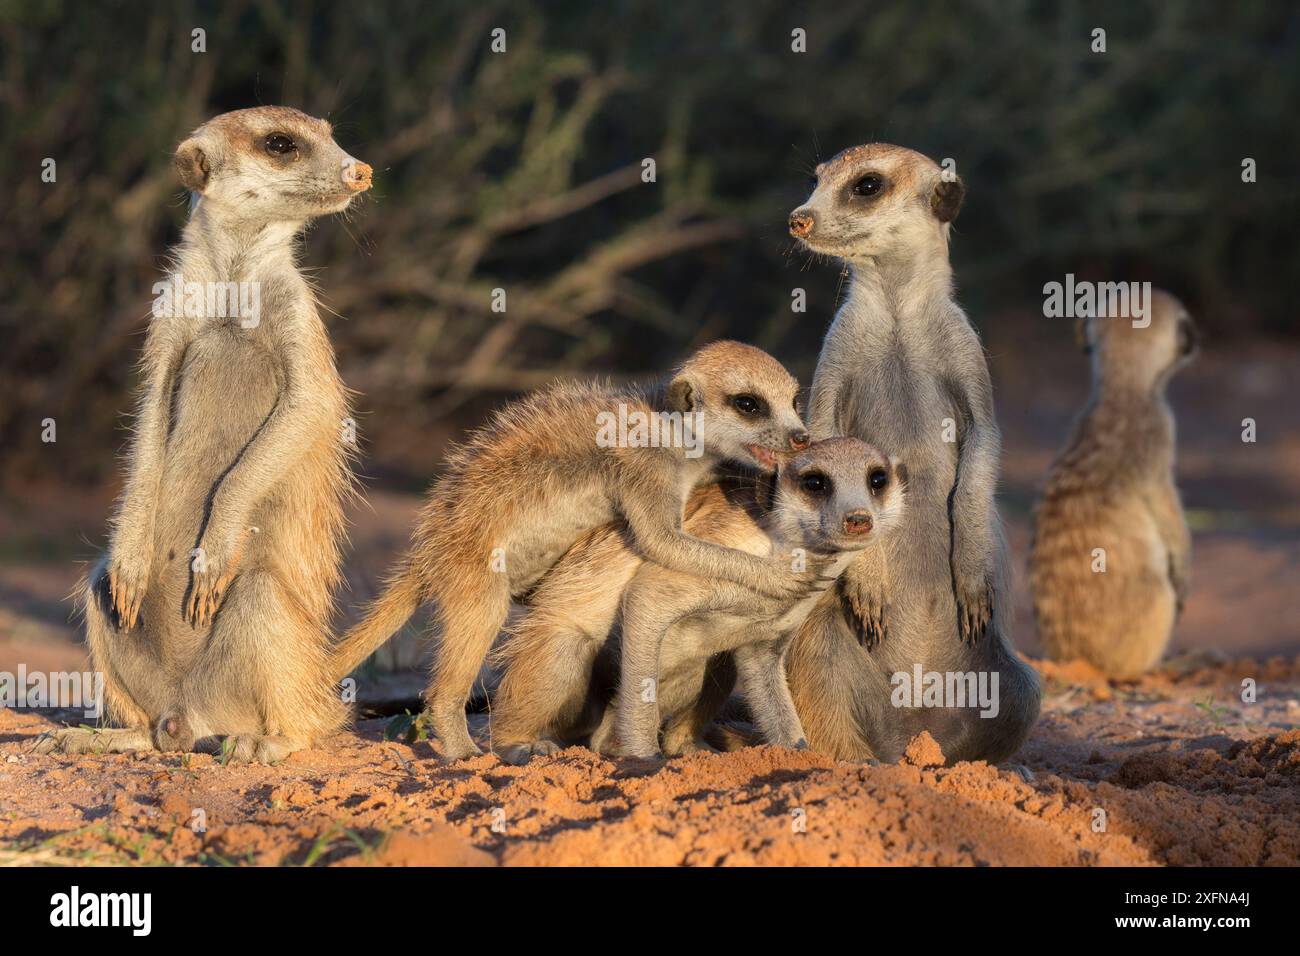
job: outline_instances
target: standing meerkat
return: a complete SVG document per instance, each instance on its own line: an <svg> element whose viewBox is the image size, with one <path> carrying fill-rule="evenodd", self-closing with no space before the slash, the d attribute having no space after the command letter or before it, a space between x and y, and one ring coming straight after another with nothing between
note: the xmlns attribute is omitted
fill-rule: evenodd
<svg viewBox="0 0 1300 956"><path fill-rule="evenodd" d="M311 219L344 210L371 185L371 169L338 147L327 122L284 107L260 107L219 115L197 129L175 152L174 167L196 201L155 308L144 348L143 381L123 492L117 506L108 552L91 573L83 599L92 665L104 675L107 712L123 729L60 731L40 741L39 749L69 752L206 748L225 736L232 759L271 762L338 730L347 716L331 681L329 619L344 532L342 498L353 490L346 445L341 439L348 401L312 290L296 266L296 238Z"/></svg>
<svg viewBox="0 0 1300 956"><path fill-rule="evenodd" d="M364 619L346 634L335 650L335 676L346 675L395 632L427 600L437 605L443 629L427 698L431 722L449 760L481 752L468 733L464 708L484 659L506 619L512 599L524 597L582 534L621 517L639 554L666 566L727 580L779 598L803 594L817 584L817 571L795 574L786 562L755 556L690 536L682 528L684 500L724 460L738 460L769 471L783 455L806 447L810 439L796 408L797 382L774 358L751 346L725 340L704 347L690 357L664 386L648 391L562 383L508 406L448 457L447 470L431 490L407 554ZM631 427L624 436L613 425Z"/></svg>
<svg viewBox="0 0 1300 956"><path fill-rule="evenodd" d="M513 625L498 654L503 674L491 707L493 748L510 763L558 750L563 740L578 740L594 727L590 742L594 750L649 756L661 751L673 756L706 747L700 737L739 674L754 718L766 741L788 747L802 745L805 738L784 677L784 654L790 639L819 597L817 593L793 600L764 598L728 583L686 575L642 560L626 545L622 528L611 525L591 533L548 573L530 598L527 615ZM841 438L815 443L783 464L775 479L730 476L695 492L684 528L693 535L758 555L818 561L828 585L862 549L874 545L896 525L903 506L903 469L863 441ZM620 684L617 706L608 706L616 680ZM645 681L653 681L655 695L644 696Z"/></svg>
<svg viewBox="0 0 1300 956"><path fill-rule="evenodd" d="M1040 692L1036 676L1016 655L1009 641L1009 557L994 498L1000 448L990 377L979 338L954 298L947 238L964 196L963 183L923 155L897 146L873 144L849 149L817 167L813 194L789 218L790 233L809 250L843 260L851 276L849 292L825 338L813 382L808 422L815 439L848 434L870 441L908 463L908 505L899 530L882 548L870 549L848 569L837 592L821 602L792 643L788 664L792 691L812 747L842 758L897 760L913 735L928 729L949 760L1006 758L1021 745L1038 714ZM895 706L891 689L897 679L919 667L926 673L983 675L998 682L996 717L972 706Z"/></svg>
<svg viewBox="0 0 1300 956"><path fill-rule="evenodd" d="M1092 365L1092 392L1064 448L1053 463L1035 517L1030 572L1036 622L1047 653L1054 659L1084 658L1111 677L1133 677L1157 664L1164 651L1187 594L1191 542L1174 479L1175 425L1164 391L1170 378L1194 353L1197 338L1194 323L1178 299L1157 289L1148 305L1149 324L1137 327L1125 316L1085 320L1084 333Z"/></svg>

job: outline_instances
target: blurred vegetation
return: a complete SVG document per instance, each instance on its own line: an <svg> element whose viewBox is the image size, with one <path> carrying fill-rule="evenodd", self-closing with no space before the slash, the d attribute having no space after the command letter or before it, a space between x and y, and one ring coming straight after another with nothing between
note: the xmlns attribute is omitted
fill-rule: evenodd
<svg viewBox="0 0 1300 956"><path fill-rule="evenodd" d="M185 218L185 201L168 162L175 143L211 114L260 103L284 103L333 120L340 143L376 168L376 189L348 220L324 222L309 234L303 262L318 275L345 381L358 391L369 469L429 475L445 439L505 396L566 373L637 374L662 370L695 343L729 334L775 351L806 380L837 295L838 270L795 251L783 228L815 162L859 141L888 140L956 161L969 195L953 244L962 297L977 323L1005 310L1039 311L1042 285L1069 272L1111 279L1151 279L1180 293L1219 339L1295 333L1296 306L1286 278L1300 270L1295 164L1300 152L1300 7L1273 3L791 2L760 0L711 4L421 2L24 3L0 0L0 173L10 189L0 241L0 430L8 473L48 468L39 422L56 418L62 477L98 481L113 475L153 284ZM808 313L790 312L792 287L808 289ZM508 290L507 314L489 311L494 287ZM489 52L492 28L507 29L507 52ZM57 184L40 181L43 158L58 160ZM1258 183L1241 183L1241 160L1257 160ZM807 54L791 52L792 28L807 30ZM1090 51L1093 28L1107 30L1107 53ZM205 28L207 53L190 52L193 28ZM641 182L643 158L657 160L657 183Z"/></svg>

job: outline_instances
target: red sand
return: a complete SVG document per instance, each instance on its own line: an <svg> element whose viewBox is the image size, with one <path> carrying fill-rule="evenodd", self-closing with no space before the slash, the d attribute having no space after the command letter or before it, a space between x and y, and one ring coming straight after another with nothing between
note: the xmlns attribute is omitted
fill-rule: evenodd
<svg viewBox="0 0 1300 956"><path fill-rule="evenodd" d="M1110 685L1084 665L1042 665L1047 688L1043 719L1019 758L1025 769L966 763L944 769L936 742L918 737L899 766L866 766L834 761L815 753L762 747L722 755L700 754L663 763L607 760L578 747L515 769L488 755L452 766L439 761L435 743L384 742L384 720L373 720L277 767L222 766L210 756L34 756L24 748L54 722L44 715L0 710L0 862L59 862L446 865L517 865L1224 864L1300 864L1300 731L1294 730L1300 682L1298 662L1277 660L1167 669L1130 685ZM1262 689L1257 704L1239 701L1240 677L1254 676Z"/></svg>

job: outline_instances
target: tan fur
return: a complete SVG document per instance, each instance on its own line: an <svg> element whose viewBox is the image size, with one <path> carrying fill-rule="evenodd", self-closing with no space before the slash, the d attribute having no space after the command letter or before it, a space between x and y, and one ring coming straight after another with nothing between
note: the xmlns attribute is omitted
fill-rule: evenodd
<svg viewBox="0 0 1300 956"><path fill-rule="evenodd" d="M258 283L261 315L253 316L156 313L144 345L142 386L123 490L114 518L109 552L91 574L83 599L92 665L105 674L108 715L129 729L107 734L68 730L43 741L40 749L213 749L224 737L232 759L272 761L338 730L347 715L329 679L329 626L344 531L342 498L353 490L342 426L349 406L312 290L295 265L295 237L312 217L342 209L370 184L370 170L337 147L326 123L287 108L264 107L217 116L177 148L176 169L197 200L174 257L174 273L187 283ZM294 140L296 150L274 156L264 148L274 133Z"/></svg>
<svg viewBox="0 0 1300 956"><path fill-rule="evenodd" d="M617 525L593 531L549 572L529 599L529 613L515 623L498 653L503 676L492 706L492 747L507 760L516 763L592 733L590 744L600 751L652 755L660 749L655 733L663 723L662 751L676 755L704 748L703 733L729 692L738 669L753 713L768 741L794 747L804 739L785 684L782 663L785 646L817 595L790 602L763 598L723 582L690 576L639 560ZM759 555L790 555L802 547L809 562L822 562L826 587L859 549L872 546L898 522L903 494L892 463L862 441L832 438L792 457L775 481L759 483L738 475L697 490L690 502L685 527L692 535ZM833 489L822 498L800 488L800 480L813 472L827 476ZM848 534L842 526L846 515L866 516L875 526ZM654 700L643 700L641 690L646 679L658 684ZM607 707L615 682L622 683L618 711ZM877 471L888 484L868 491L867 478Z"/></svg>
<svg viewBox="0 0 1300 956"><path fill-rule="evenodd" d="M336 648L334 671L341 676L357 666L424 601L434 601L441 616L442 633L428 696L432 721L447 757L454 759L478 752L465 727L464 706L490 645L505 620L512 599L526 595L558 559L585 533L618 518L625 519L638 552L670 566L699 569L773 595L802 594L815 584L815 574L794 575L780 562L762 559L693 538L681 530L685 497L724 460L746 460L766 469L781 455L808 442L794 402L798 384L775 360L758 349L732 342L717 342L700 350L684 363L665 387L647 392L590 384L559 384L509 406L448 457L446 473L432 488L409 550L384 593ZM597 416L617 414L620 405L643 414L700 412L704 422L702 455L688 458L684 447L602 447L597 441ZM733 407L737 396L757 396L764 404L764 415L748 418Z"/></svg>
<svg viewBox="0 0 1300 956"><path fill-rule="evenodd" d="M1036 620L1046 651L1055 659L1084 658L1112 677L1132 677L1154 666L1163 654L1187 594L1190 538L1174 481L1174 419L1165 397L1165 384L1190 353L1196 337L1184 307L1168 293L1156 291L1149 306L1151 322L1145 327L1135 327L1128 317L1088 319L1085 330L1093 355L1093 391L1066 445L1052 465L1036 514L1030 570ZM1094 549L1104 550L1105 572L1094 571Z"/></svg>

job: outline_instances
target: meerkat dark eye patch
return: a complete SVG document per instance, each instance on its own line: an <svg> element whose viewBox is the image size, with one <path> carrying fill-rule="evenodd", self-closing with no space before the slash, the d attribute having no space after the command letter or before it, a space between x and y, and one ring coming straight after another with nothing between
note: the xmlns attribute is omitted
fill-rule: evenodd
<svg viewBox="0 0 1300 956"><path fill-rule="evenodd" d="M289 135L277 132L269 135L265 138L264 147L267 153L275 155L286 155L297 151L297 145Z"/></svg>
<svg viewBox="0 0 1300 956"><path fill-rule="evenodd" d="M881 492L888 485L889 479L888 473L883 469L874 469L869 473L868 478L869 486L873 494Z"/></svg>
<svg viewBox="0 0 1300 956"><path fill-rule="evenodd" d="M831 488L831 481L826 475L815 471L805 473L799 476L799 483L803 490L813 495L820 496L828 494Z"/></svg>
<svg viewBox="0 0 1300 956"><path fill-rule="evenodd" d="M747 417L760 417L768 415L767 404L761 399L751 394L742 394L731 396L730 403L738 412Z"/></svg>
<svg viewBox="0 0 1300 956"><path fill-rule="evenodd" d="M871 198L883 193L886 185L884 178L877 173L867 173L854 182L851 191L856 197Z"/></svg>

